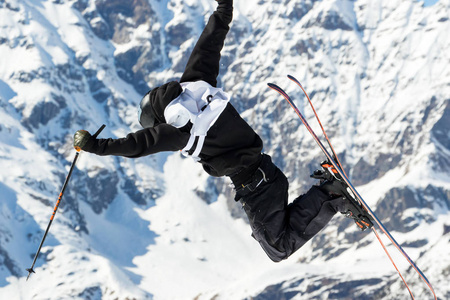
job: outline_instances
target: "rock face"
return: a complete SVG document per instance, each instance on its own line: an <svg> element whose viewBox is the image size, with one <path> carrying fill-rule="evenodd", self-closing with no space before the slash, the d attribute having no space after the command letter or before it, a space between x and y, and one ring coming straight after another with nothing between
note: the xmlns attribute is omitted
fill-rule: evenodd
<svg viewBox="0 0 450 300"><path fill-rule="evenodd" d="M289 178L292 198L307 191L313 182L309 176L324 157L295 114L278 94L267 88L266 83L275 82L291 95L316 132L320 132L308 103L296 86L285 77L289 73L299 79L308 92L338 154L353 182L378 216L439 289L439 298L450 298L447 282L450 263L448 248L450 193L450 70L448 65L450 1L443 0L426 7L421 1L363 0L350 1L332 0L314 1L249 0L235 2L234 20L222 53L219 85L232 95L232 103L264 140L265 150ZM267 264L257 244L250 238L243 211L233 198L234 193L226 179L207 177L198 166L171 154L164 153L146 158L97 157L83 154L62 203L45 248L37 264L43 280L50 285L24 295L24 300L38 294L46 298L45 290L54 290L57 297L100 299L168 299L294 299L351 299L398 299L407 295L385 262L382 251L371 235L357 231L354 224L340 215L333 219L329 226L279 269ZM146 0L50 0L46 1L0 0L0 162L0 295L13 295L26 274L24 270L37 247L73 156L72 135L79 128L93 132L104 122L107 126L102 137L120 137L140 128L136 119L137 104L149 89L181 76L191 51L209 16L216 6L216 1ZM426 298L430 295L418 280L412 278L418 298ZM407 276L414 278L412 270L407 269ZM244 272L249 278L235 277Z"/></svg>

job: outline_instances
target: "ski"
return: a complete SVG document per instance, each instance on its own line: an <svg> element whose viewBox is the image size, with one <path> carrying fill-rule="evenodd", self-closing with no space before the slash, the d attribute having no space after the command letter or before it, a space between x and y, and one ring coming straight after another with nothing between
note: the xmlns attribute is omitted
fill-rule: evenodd
<svg viewBox="0 0 450 300"><path fill-rule="evenodd" d="M344 196L350 200L354 207L354 211L350 210L350 215L346 216L353 218L360 229L364 230L370 227L375 235L406 287L412 299L415 299L413 294L406 281L386 248L372 222L373 221L408 262L425 283L433 294L435 300L437 300L436 294L431 284L424 274L415 263L408 255L383 224L355 188L344 171L331 143L308 95L299 81L294 77L288 74L288 78L298 85L302 90L314 112L316 118L319 123L325 138L332 152L331 155L309 124L288 94L280 87L272 83L268 83L269 87L277 92L284 97L298 116L321 150L326 157L326 161L322 165L323 170L336 178L342 185L345 191ZM357 215L355 217L355 211Z"/></svg>

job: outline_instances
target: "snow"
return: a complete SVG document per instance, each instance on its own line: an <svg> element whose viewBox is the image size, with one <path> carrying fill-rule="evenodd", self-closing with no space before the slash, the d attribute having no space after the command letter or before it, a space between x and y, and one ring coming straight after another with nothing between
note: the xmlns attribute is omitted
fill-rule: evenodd
<svg viewBox="0 0 450 300"><path fill-rule="evenodd" d="M241 221L236 223L226 211L224 197L210 205L197 197L193 190L192 174L197 173L200 178L204 176L201 169L191 160L184 159L178 153L169 157L164 167L164 175L168 193L156 201L156 205L148 210L142 217L150 222L150 229L156 234L155 245L148 246L148 253L143 256L136 257L134 261L137 265L136 272L146 277L140 285L151 289L156 299L190 299L196 297L198 292L218 289L227 282L231 283L237 280L244 274L252 274L255 265L270 265L262 252L254 257L255 248L259 246L250 239L248 226ZM178 284L176 289L171 288L174 281Z"/></svg>

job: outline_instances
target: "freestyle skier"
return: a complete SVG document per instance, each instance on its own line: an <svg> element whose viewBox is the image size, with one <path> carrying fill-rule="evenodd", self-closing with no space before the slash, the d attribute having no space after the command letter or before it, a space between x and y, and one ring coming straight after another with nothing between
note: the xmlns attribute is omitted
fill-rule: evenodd
<svg viewBox="0 0 450 300"><path fill-rule="evenodd" d="M233 14L233 0L217 0L219 6L211 16L193 50L180 80L169 82L148 92L142 99L139 109L139 121L143 129L118 139L98 139L86 131L80 130L75 133L74 146L98 155L114 155L132 158L140 157L164 151L179 151L199 162L207 173L215 177L228 176L233 183L236 194L235 200L241 202L249 221L253 234L271 260L278 262L287 258L302 246L323 228L337 212L345 211L346 201L338 191L333 191L333 180L324 180L320 186L312 186L307 193L288 204L288 180L281 170L274 165L269 155L262 153L263 143L260 137L242 118L230 102L230 96L217 86L220 56Z"/></svg>

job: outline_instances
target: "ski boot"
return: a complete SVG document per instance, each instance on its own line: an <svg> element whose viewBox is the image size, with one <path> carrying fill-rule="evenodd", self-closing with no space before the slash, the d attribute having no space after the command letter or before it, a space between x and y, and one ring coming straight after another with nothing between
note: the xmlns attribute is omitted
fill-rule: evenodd
<svg viewBox="0 0 450 300"><path fill-rule="evenodd" d="M310 177L317 179L320 179L320 183L319 187L330 195L330 197L337 197L341 196L344 198L345 204L341 212L343 214L347 217L353 219L358 227L363 231L373 227L373 218L368 212L357 200L353 193L332 164L328 160L321 163L322 169L315 170Z"/></svg>

